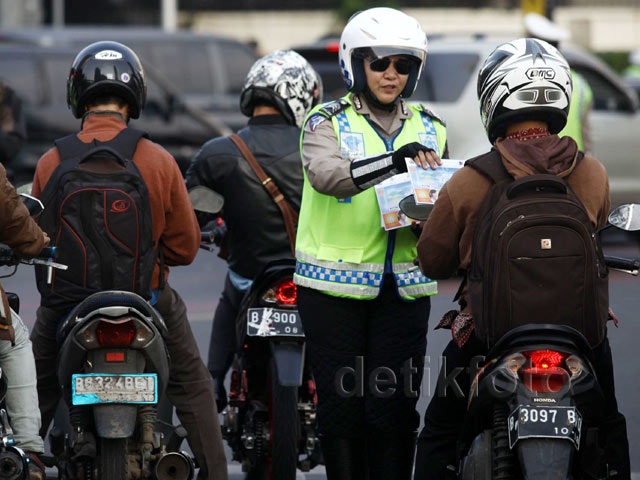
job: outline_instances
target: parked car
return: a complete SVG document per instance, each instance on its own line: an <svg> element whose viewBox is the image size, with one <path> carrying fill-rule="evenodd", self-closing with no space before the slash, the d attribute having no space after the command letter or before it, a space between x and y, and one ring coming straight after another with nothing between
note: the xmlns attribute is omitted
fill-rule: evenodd
<svg viewBox="0 0 640 480"><path fill-rule="evenodd" d="M73 133L79 129L81 122L73 117L66 104L66 81L72 61L81 48L96 41L110 39L126 44L138 53L147 74L148 92L146 107L138 120L132 120L130 126L146 131L152 140L162 145L173 154L183 172L192 158L204 142L216 136L228 134L246 125L246 118L239 112L239 97L247 71L258 56L245 44L234 40L185 32L169 33L150 28L79 28L59 29L39 28L35 29L6 30L0 31L0 78L4 79L17 91L24 103L27 121L28 141L20 156L8 166L14 175L14 180L32 177L37 160L59 137Z"/></svg>
<svg viewBox="0 0 640 480"><path fill-rule="evenodd" d="M500 44L513 38L500 38L481 35L465 36L430 36L426 66L411 101L424 104L446 119L450 157L457 159L471 158L488 150L490 146L481 122L476 90L477 73L484 59ZM589 118L592 142L592 152L605 166L609 175L612 201L614 205L632 202L640 193L640 162L636 159L640 148L640 115L638 97L623 81L620 77L594 55L575 47L565 47L562 51L572 68L584 76L594 92L593 109ZM336 39L326 39L315 44L296 48L322 74L325 85L340 77Z"/></svg>

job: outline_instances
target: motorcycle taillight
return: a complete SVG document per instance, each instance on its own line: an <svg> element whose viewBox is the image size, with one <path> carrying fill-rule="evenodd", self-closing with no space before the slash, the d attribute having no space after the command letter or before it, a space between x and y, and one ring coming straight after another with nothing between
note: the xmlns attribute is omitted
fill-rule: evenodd
<svg viewBox="0 0 640 480"><path fill-rule="evenodd" d="M262 301L268 304L276 304L279 306L289 306L287 307L295 306L297 302L297 288L292 279L287 279L280 280L265 292L262 297Z"/></svg>
<svg viewBox="0 0 640 480"><path fill-rule="evenodd" d="M102 347L110 348L115 347L125 347L130 346L136 333L136 328L132 319L130 319L123 322L101 320L96 328L96 334L98 342Z"/></svg>
<svg viewBox="0 0 640 480"><path fill-rule="evenodd" d="M297 301L297 288L292 280L285 280L279 282L275 287L275 295L277 300L279 304L288 305L295 305Z"/></svg>
<svg viewBox="0 0 640 480"><path fill-rule="evenodd" d="M554 393L560 391L568 382L570 377L568 372L560 366L565 356L564 354L551 350L538 350L534 351L523 352L525 356L529 358L530 362L525 368L520 368L518 372L520 379L531 392L538 393Z"/></svg>

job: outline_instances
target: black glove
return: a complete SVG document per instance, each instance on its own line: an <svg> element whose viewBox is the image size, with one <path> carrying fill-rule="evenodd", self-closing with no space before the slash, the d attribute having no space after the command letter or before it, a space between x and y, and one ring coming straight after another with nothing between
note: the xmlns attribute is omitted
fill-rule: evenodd
<svg viewBox="0 0 640 480"><path fill-rule="evenodd" d="M392 161L394 166L398 171L403 172L407 172L407 168L405 160L407 157L412 159L416 157L420 151L427 152L434 151L434 150L421 144L418 142L413 142L403 146L394 152L392 156Z"/></svg>

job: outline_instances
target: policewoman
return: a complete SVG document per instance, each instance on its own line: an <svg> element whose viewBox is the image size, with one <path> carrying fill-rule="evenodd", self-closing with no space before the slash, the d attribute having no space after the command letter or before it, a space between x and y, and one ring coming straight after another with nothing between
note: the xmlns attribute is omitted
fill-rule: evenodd
<svg viewBox="0 0 640 480"><path fill-rule="evenodd" d="M416 256L416 235L411 227L385 231L381 226L381 214L373 187L406 170L405 157L425 169L436 169L447 150L445 124L422 105L410 105L405 101L414 91L427 57L427 38L417 20L392 8L374 8L354 14L341 34L339 56L342 74L349 93L339 100L314 108L307 118L301 138L301 153L305 176L296 245L298 301L318 394L318 425L328 479L410 479L419 417L415 407L422 378L430 297L438 287L414 268L413 261Z"/></svg>

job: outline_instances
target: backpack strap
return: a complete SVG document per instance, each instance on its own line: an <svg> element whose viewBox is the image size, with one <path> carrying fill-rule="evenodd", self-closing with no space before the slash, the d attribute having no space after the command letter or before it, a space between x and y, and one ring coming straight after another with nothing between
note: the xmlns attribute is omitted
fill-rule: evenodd
<svg viewBox="0 0 640 480"><path fill-rule="evenodd" d="M103 142L94 139L92 142L88 143L83 142L74 134L64 137L55 141L55 145L58 149L62 163L66 163L73 164L73 168L88 158L100 152L105 152L111 155L124 166L133 158L140 138L149 136L145 132L131 128L126 128L121 131L111 140Z"/></svg>
<svg viewBox="0 0 640 480"><path fill-rule="evenodd" d="M237 147L249 164L264 187L269 193L274 201L281 211L289 239L292 253L295 258L295 249L296 227L298 220L298 213L291 207L282 194L272 178L268 176L259 164L250 150L242 138L236 134L233 134L228 137Z"/></svg>
<svg viewBox="0 0 640 480"><path fill-rule="evenodd" d="M106 153L124 166L127 171L141 177L139 170L132 160L141 137L148 138L148 134L142 131L126 127L111 140L104 142L100 142L94 139L90 144L83 142L74 134L58 139L54 143L59 152L61 163L54 171L46 184L41 197L43 204L47 206L52 197L57 193L59 181L64 174L74 169L81 163L92 156L101 153Z"/></svg>
<svg viewBox="0 0 640 480"><path fill-rule="evenodd" d="M508 173L502 162L501 156L497 149L493 149L489 152L466 161L464 166L468 166L480 173L495 184L505 181L513 181L513 177Z"/></svg>

